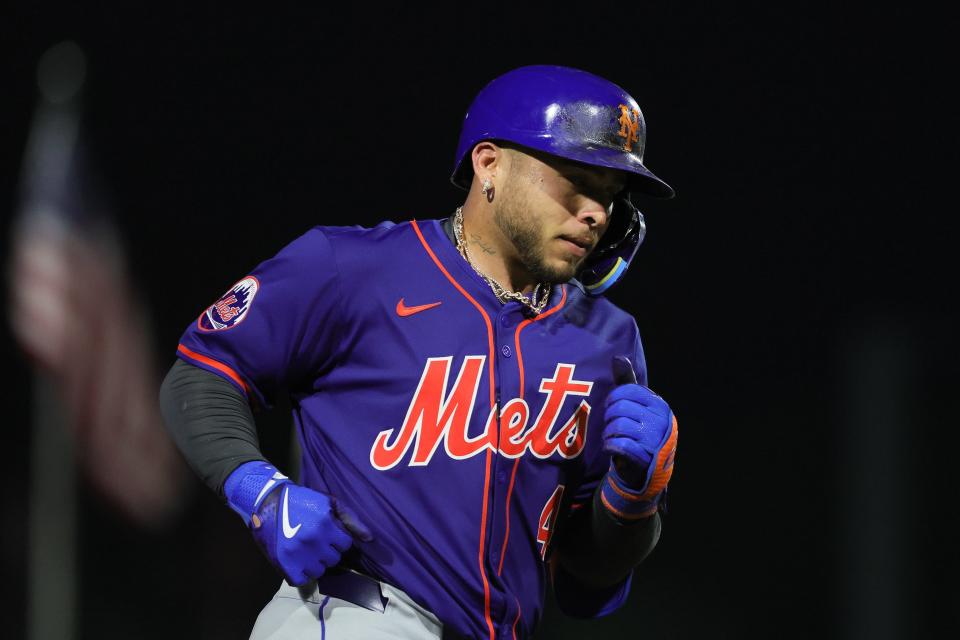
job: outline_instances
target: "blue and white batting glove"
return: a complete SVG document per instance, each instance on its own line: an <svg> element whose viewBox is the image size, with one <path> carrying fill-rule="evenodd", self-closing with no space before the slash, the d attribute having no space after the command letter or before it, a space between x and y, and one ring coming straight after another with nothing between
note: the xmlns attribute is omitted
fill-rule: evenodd
<svg viewBox="0 0 960 640"><path fill-rule="evenodd" d="M327 570L340 562L341 556L358 540L369 543L373 538L371 532L351 511L337 502L336 498L293 483L273 466L263 461L252 461L243 464L231 473L224 487L229 506L243 518L258 545L273 565L278 568L291 585L300 586L323 575Z"/></svg>
<svg viewBox="0 0 960 640"><path fill-rule="evenodd" d="M651 516L658 510L672 475L678 432L677 421L666 401L645 386L639 385L629 359L623 356L616 356L613 363L614 380L618 385L611 391L606 400L604 417L605 427L603 432L604 450L612 454L611 466L602 483L600 498L605 507L619 520L628 522Z"/></svg>

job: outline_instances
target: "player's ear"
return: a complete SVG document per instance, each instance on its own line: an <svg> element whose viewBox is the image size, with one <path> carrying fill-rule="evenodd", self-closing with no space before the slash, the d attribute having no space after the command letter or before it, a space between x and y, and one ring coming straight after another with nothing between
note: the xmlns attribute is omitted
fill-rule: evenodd
<svg viewBox="0 0 960 640"><path fill-rule="evenodd" d="M483 141L474 146L471 156L472 164L474 172L474 177L482 183L484 179L495 180L498 167L502 164L507 150L491 141Z"/></svg>

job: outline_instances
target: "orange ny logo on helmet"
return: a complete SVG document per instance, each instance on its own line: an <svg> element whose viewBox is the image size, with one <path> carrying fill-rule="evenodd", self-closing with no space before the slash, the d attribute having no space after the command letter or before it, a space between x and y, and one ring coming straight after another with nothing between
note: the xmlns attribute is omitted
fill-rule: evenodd
<svg viewBox="0 0 960 640"><path fill-rule="evenodd" d="M631 110L628 106L620 104L619 107L621 111L621 115L619 121L621 128L617 135L625 138L624 146L624 150L629 152L632 151L632 144L639 141L638 130L640 119L640 112L636 109Z"/></svg>

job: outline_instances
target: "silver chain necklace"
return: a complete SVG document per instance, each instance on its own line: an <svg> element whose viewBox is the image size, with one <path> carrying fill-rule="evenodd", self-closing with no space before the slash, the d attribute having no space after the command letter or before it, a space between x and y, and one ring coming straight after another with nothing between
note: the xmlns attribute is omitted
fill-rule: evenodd
<svg viewBox="0 0 960 640"><path fill-rule="evenodd" d="M523 293L508 290L478 269L471 259L467 250L466 243L463 239L463 219L462 206L457 208L454 220L454 233L456 238L458 251L471 266L477 274L481 276L489 285L498 299L503 303L512 300L519 302L529 308L536 314L540 314L549 300L550 288L546 283L540 282L534 288L531 302Z"/></svg>

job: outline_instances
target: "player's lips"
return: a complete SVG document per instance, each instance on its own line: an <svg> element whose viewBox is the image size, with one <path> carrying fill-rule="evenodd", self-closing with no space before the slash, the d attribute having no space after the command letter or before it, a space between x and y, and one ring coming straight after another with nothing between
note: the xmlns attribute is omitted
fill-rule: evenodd
<svg viewBox="0 0 960 640"><path fill-rule="evenodd" d="M573 253L579 256L584 256L591 250L594 244L592 236L583 236L563 235L558 238L563 241L571 251Z"/></svg>

